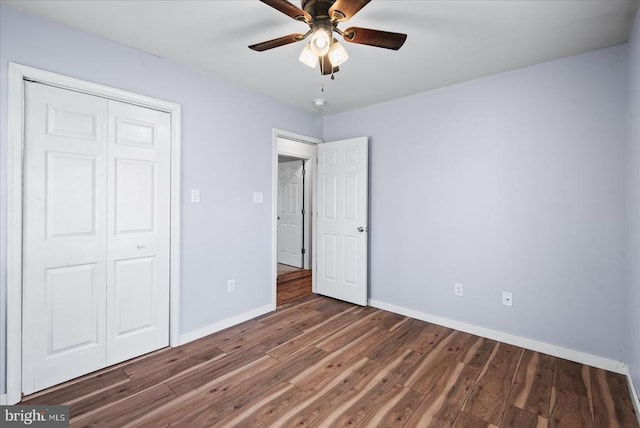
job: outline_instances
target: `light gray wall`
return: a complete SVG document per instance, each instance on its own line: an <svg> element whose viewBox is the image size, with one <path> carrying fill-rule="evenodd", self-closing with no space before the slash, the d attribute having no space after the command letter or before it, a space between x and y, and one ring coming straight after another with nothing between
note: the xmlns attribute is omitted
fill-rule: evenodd
<svg viewBox="0 0 640 428"><path fill-rule="evenodd" d="M629 288L628 309L628 345L627 362L636 388L640 395L640 11L636 17L629 43L628 96L627 173L627 246L626 250L627 258L627 279Z"/></svg>
<svg viewBox="0 0 640 428"><path fill-rule="evenodd" d="M626 100L627 45L623 45L508 72L324 118L324 139L329 141L362 135L371 136L371 285L370 296L376 300L616 360L623 360L626 338L622 328L627 307L623 273L624 223L624 155ZM513 308L501 305L502 290L513 291ZM454 282L463 283L465 295L461 299L453 294Z"/></svg>
<svg viewBox="0 0 640 428"><path fill-rule="evenodd" d="M0 389L4 391L5 377L6 227L7 81L8 62L14 62L182 104L182 252L181 331L185 333L224 319L271 303L271 197L272 127L314 137L321 137L321 118L243 88L177 65L157 57L32 16L0 3L0 160L0 302ZM188 191L193 188L201 189L201 204L188 204ZM264 191L264 205L253 205L252 191ZM236 292L231 294L226 293L226 280L236 279ZM228 162L231 158L242 162Z"/></svg>

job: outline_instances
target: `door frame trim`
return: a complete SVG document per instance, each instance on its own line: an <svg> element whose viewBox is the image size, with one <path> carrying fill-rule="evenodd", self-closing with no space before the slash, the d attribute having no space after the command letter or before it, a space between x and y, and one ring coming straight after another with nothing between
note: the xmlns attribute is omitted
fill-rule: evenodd
<svg viewBox="0 0 640 428"><path fill-rule="evenodd" d="M312 166L310 173L313 180L312 185L312 194L310 200L311 224L312 256L309 261L311 269L315 269L315 246L316 242L313 233L315 230L315 202L314 202L316 191L316 154L315 149L312 155L302 153L295 150L279 150L277 142L279 138L288 140L295 144L314 146L323 142L323 140L302 135L274 128L272 135L272 237L271 260L272 272L271 276L272 288L272 308L274 311L277 307L277 200L278 178L278 154L287 155L310 161ZM312 289L315 290L315 275L312 275Z"/></svg>
<svg viewBox="0 0 640 428"><path fill-rule="evenodd" d="M181 183L180 179L181 151L181 105L106 86L15 63L9 63L8 88L7 210L7 330L6 389L7 403L14 404L21 400L22 387L22 220L24 121L24 88L26 80L36 81L52 86L162 111L169 113L171 118L171 163L170 178L171 182L170 217L170 334L169 343L171 347L179 345L180 295L180 217Z"/></svg>

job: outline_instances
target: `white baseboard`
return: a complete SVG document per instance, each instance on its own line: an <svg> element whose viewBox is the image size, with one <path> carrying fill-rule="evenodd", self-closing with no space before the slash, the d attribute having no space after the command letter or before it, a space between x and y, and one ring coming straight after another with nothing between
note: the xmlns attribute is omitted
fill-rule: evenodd
<svg viewBox="0 0 640 428"><path fill-rule="evenodd" d="M219 321L191 332L179 335L179 344L182 345L233 326L252 319L272 311L274 310L274 305L269 304L235 316Z"/></svg>
<svg viewBox="0 0 640 428"><path fill-rule="evenodd" d="M628 365L624 374L627 376L628 384L633 403L635 408L635 412L640 425L640 398L638 394L638 390L634 384Z"/></svg>
<svg viewBox="0 0 640 428"><path fill-rule="evenodd" d="M576 362L621 374L627 374L628 370L626 364L618 361L534 340L487 328L481 327L450 319L387 303L375 300L370 300L368 305L381 309L424 321L440 325L482 337L502 342Z"/></svg>
<svg viewBox="0 0 640 428"><path fill-rule="evenodd" d="M0 405L6 405L7 403L7 396L6 394L2 394L1 396L0 394Z"/></svg>

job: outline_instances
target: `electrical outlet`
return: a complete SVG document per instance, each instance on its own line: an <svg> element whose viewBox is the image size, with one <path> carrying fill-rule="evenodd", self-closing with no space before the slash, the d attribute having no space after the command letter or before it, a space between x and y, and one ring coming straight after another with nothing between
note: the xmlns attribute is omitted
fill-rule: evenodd
<svg viewBox="0 0 640 428"><path fill-rule="evenodd" d="M191 192L191 202L194 203L200 203L200 190L196 189L192 189Z"/></svg>
<svg viewBox="0 0 640 428"><path fill-rule="evenodd" d="M502 296L502 301L503 305L508 306L512 306L513 302L512 292L503 291Z"/></svg>
<svg viewBox="0 0 640 428"><path fill-rule="evenodd" d="M229 279L227 283L227 289L228 293L234 292L235 290L235 280L233 279Z"/></svg>
<svg viewBox="0 0 640 428"><path fill-rule="evenodd" d="M454 294L457 296L463 296L463 285L464 284L456 283L454 285Z"/></svg>

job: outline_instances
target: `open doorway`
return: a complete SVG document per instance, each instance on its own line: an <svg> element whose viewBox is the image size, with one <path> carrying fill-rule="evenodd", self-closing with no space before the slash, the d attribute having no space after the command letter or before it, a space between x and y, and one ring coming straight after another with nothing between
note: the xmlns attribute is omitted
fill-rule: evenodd
<svg viewBox="0 0 640 428"><path fill-rule="evenodd" d="M306 224L305 213L309 208L305 197L309 190L304 188L309 184L306 175L306 160L283 155L278 155L278 162L277 229L277 307L312 294L312 273L306 255L307 251L305 240Z"/></svg>
<svg viewBox="0 0 640 428"><path fill-rule="evenodd" d="M317 140L275 130L274 135L275 152L274 177L275 205L274 214L275 226L274 259L276 278L275 285L275 306L279 307L313 294L313 231L314 227L313 216L314 172L316 144Z"/></svg>

